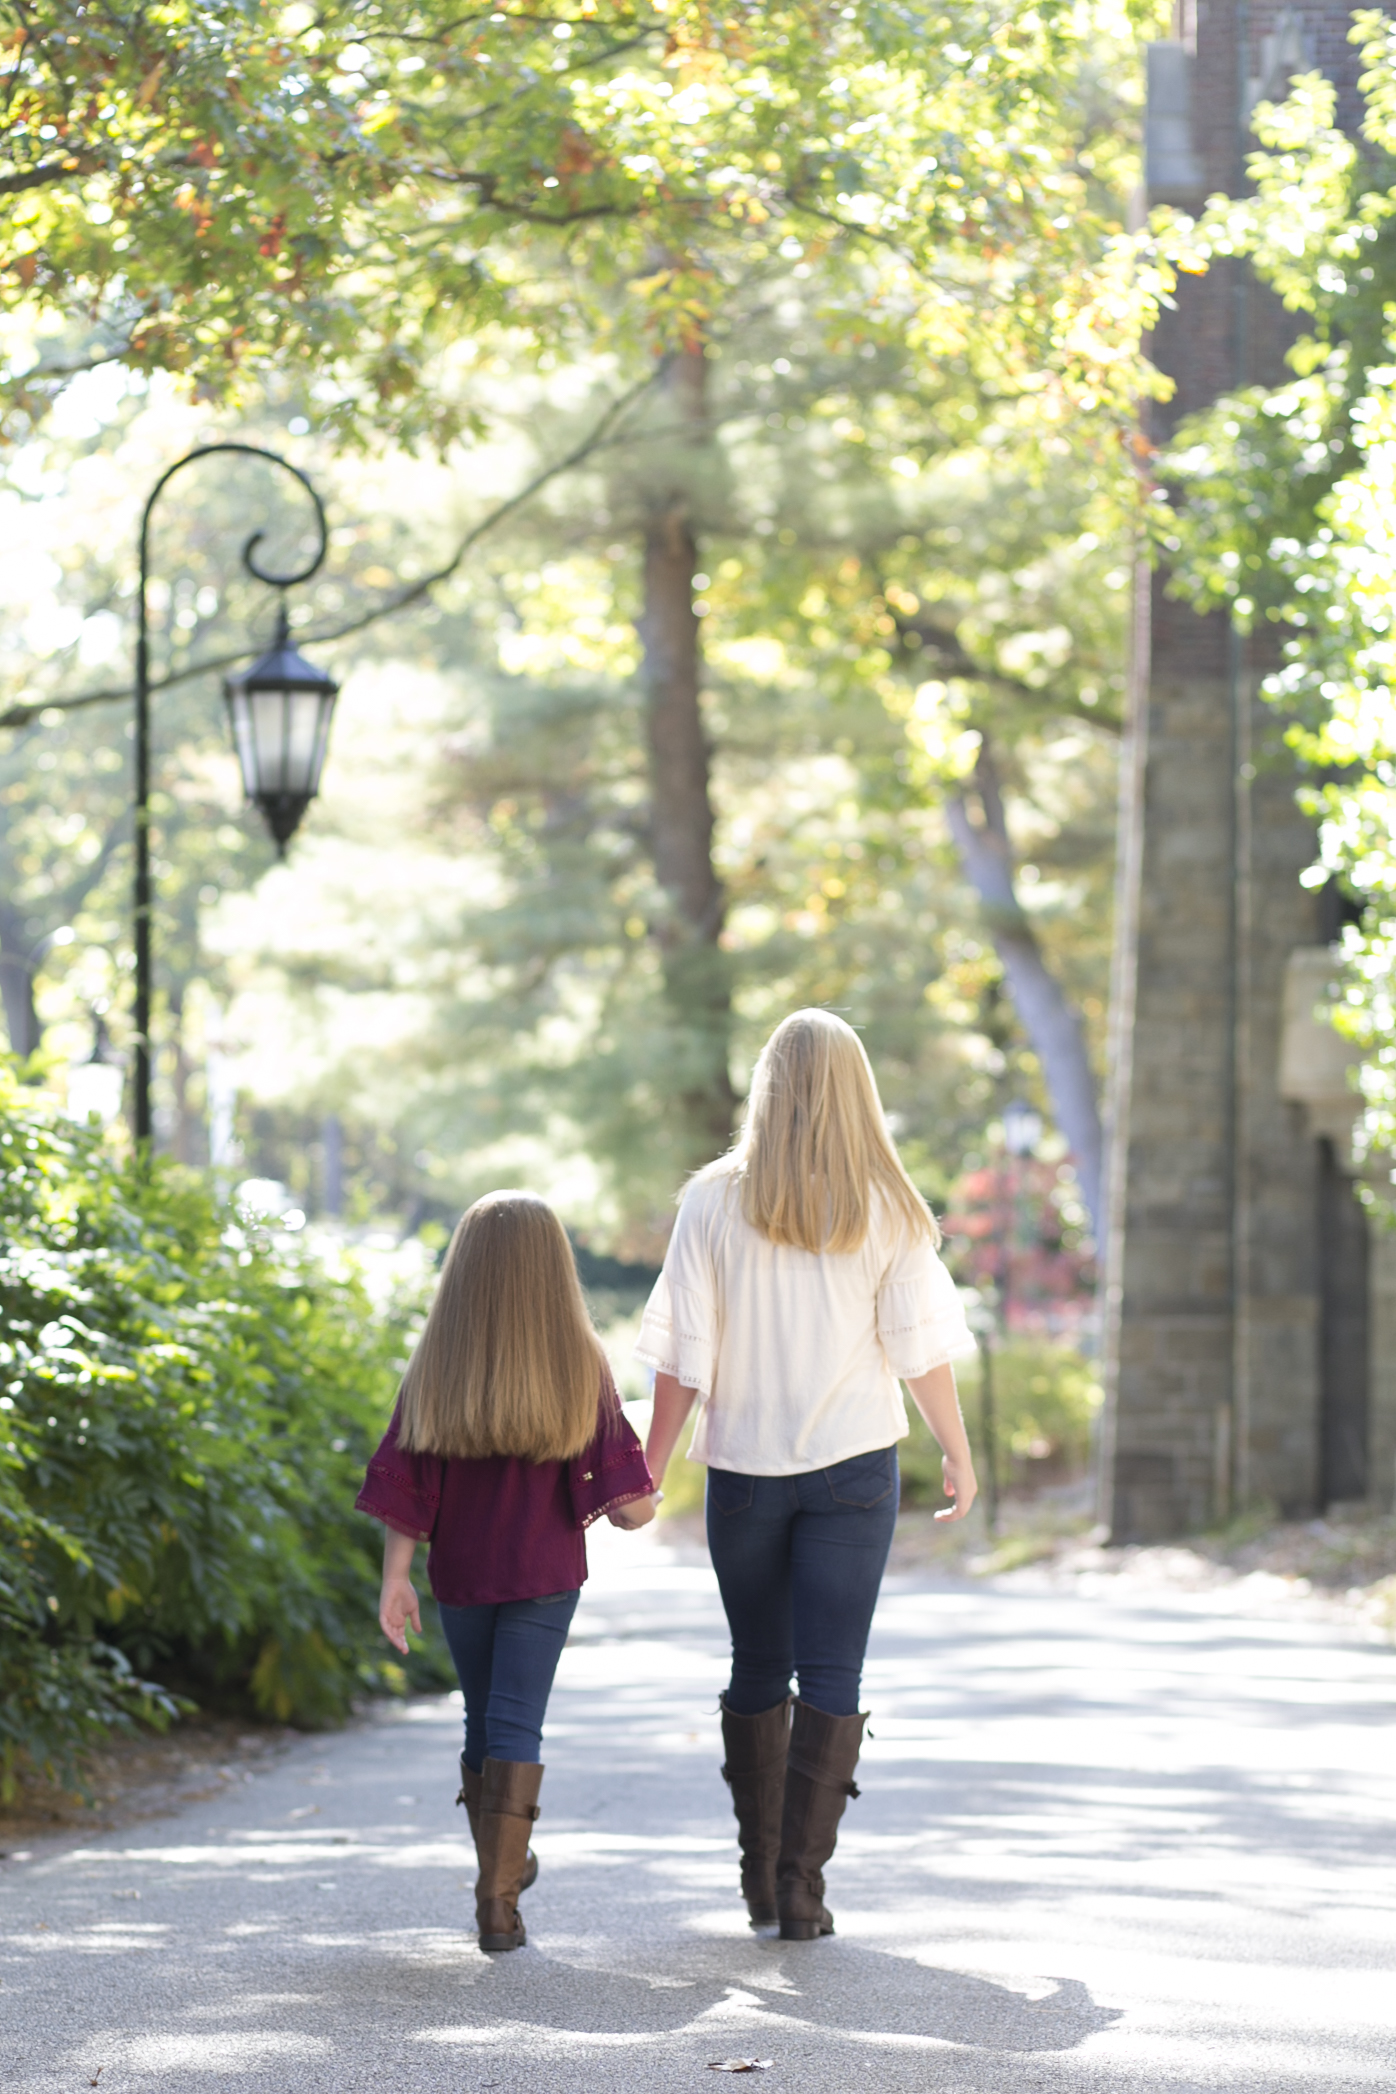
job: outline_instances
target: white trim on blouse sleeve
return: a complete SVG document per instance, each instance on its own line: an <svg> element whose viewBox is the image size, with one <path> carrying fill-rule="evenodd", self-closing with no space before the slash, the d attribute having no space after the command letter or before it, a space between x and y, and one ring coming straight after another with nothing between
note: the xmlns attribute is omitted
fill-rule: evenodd
<svg viewBox="0 0 1396 2094"><path fill-rule="evenodd" d="M912 1380L956 1358L967 1356L976 1351L976 1341L968 1326L959 1296L951 1276L928 1244L913 1273L907 1274L907 1260L897 1261L906 1276L884 1283L877 1295L877 1333L892 1372L901 1380Z"/></svg>
<svg viewBox="0 0 1396 2094"><path fill-rule="evenodd" d="M703 1329L706 1320L701 1300L688 1288L670 1285L667 1275L662 1272L648 1300L633 1353L638 1362L675 1377L683 1387L696 1388L704 1398L711 1395L714 1350L711 1332Z"/></svg>

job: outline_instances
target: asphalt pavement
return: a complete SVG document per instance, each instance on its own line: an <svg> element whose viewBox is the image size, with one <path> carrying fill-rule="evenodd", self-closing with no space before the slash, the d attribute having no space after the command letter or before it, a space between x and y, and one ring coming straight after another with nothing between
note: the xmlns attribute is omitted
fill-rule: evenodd
<svg viewBox="0 0 1396 2094"><path fill-rule="evenodd" d="M761 2058L760 2085L815 2094L912 2089L958 2094L1277 2094L1391 2086L1396 2069L1396 1651L1319 1622L1245 1618L1215 1595L1133 1596L915 1578L888 1581L875 1626L865 1693L872 1733L829 1879L837 1936L789 1945L746 1928L714 1709L725 1676L722 1620L710 1571L652 1538L603 1530L552 1703L527 1950L485 1958L470 1934L472 1863L464 1814L453 1809L460 1708L448 1697L383 1710L346 1732L299 1741L264 1772L174 1816L82 1842L58 1841L0 1869L0 2083L8 2094L273 2094L574 2094L726 2085L712 2064Z"/></svg>

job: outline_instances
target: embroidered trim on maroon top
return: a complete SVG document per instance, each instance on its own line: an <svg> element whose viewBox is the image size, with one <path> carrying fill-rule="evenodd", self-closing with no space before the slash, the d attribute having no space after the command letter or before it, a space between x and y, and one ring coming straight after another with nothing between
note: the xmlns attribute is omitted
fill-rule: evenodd
<svg viewBox="0 0 1396 2094"><path fill-rule="evenodd" d="M578 1587L587 1577L584 1529L606 1513L649 1494L654 1486L637 1437L624 1416L612 1378L604 1369L595 1436L583 1453L571 1462L528 1463L516 1457L449 1459L405 1452L397 1441L400 1406L396 1406L385 1437L371 1460L355 1506L398 1532L431 1544L426 1571L430 1588L440 1603L458 1606L532 1598Z"/></svg>

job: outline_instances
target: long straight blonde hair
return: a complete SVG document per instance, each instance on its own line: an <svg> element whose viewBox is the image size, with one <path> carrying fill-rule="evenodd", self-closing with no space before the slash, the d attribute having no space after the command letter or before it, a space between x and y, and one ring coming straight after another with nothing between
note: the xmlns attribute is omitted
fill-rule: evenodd
<svg viewBox="0 0 1396 2094"><path fill-rule="evenodd" d="M465 1212L452 1237L433 1305L402 1382L399 1443L409 1451L461 1458L516 1456L532 1462L569 1459L581 1453L596 1432L604 1359L582 1295L571 1245L556 1215L542 1199L525 1191L505 1190L486 1195Z"/></svg>
<svg viewBox="0 0 1396 2094"><path fill-rule="evenodd" d="M857 1033L834 1013L811 1007L788 1015L769 1038L753 1073L742 1132L732 1152L711 1165L699 1176L736 1175L744 1218L772 1242L814 1252L850 1253L860 1248L867 1237L875 1189L912 1234L940 1243L938 1226L905 1169L888 1131L873 1071Z"/></svg>

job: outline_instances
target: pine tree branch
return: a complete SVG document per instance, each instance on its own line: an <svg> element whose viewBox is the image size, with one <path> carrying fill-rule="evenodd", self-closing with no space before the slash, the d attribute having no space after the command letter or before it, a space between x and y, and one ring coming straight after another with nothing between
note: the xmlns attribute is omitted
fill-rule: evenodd
<svg viewBox="0 0 1396 2094"><path fill-rule="evenodd" d="M28 169L0 176L0 195L13 195L70 180L76 174L86 174L100 169L103 163L100 155L90 153L68 154L61 158L39 163Z"/></svg>
<svg viewBox="0 0 1396 2094"><path fill-rule="evenodd" d="M940 676L983 684L1031 703L1054 714L1069 714L1116 734L1123 730L1120 717L1108 711L1085 706L1079 698L1059 695L975 659L967 651L952 628L943 627L925 618L900 616L896 618L899 643L910 656L914 651L905 649L906 636L915 633Z"/></svg>
<svg viewBox="0 0 1396 2094"><path fill-rule="evenodd" d="M617 423L657 381L652 373L611 402L587 436L569 453L548 465L465 533L448 562L359 616L324 630L295 635L298 644L327 644L359 632L421 600L454 576L479 542L551 482L581 464L612 438ZM68 712L131 698L132 685L123 684L65 697L51 697L10 707L0 715L0 728L22 728L49 710ZM152 694L233 666L246 658L246 648L234 652L205 658L150 681Z"/></svg>

